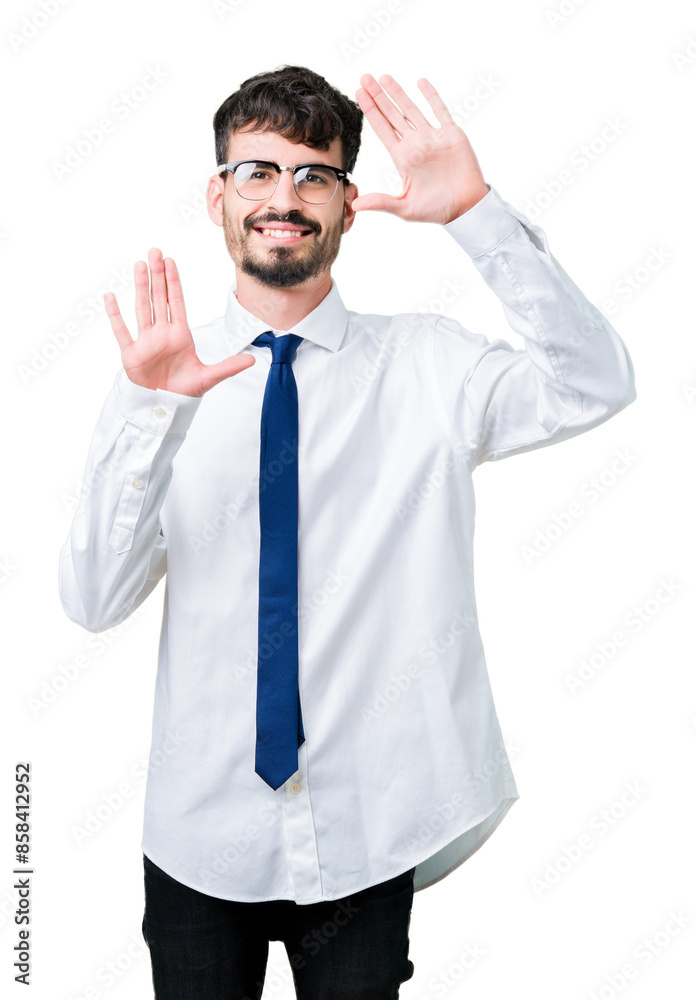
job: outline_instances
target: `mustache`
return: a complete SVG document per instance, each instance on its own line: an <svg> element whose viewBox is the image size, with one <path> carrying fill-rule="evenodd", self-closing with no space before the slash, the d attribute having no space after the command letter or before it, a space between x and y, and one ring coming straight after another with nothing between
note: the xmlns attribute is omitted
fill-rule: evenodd
<svg viewBox="0 0 696 1000"><path fill-rule="evenodd" d="M298 219L277 219L256 220L247 224L247 228L251 229L259 227L269 228L275 223L281 223L290 224L302 229L309 229L313 232L317 232L317 228L315 224Z"/></svg>

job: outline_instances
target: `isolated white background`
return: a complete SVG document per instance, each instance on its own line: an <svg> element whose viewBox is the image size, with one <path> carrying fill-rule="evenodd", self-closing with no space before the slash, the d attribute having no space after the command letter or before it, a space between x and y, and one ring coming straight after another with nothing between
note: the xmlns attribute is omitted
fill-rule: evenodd
<svg viewBox="0 0 696 1000"><path fill-rule="evenodd" d="M125 626L96 637L67 620L57 594L58 553L68 533L94 423L121 361L104 309L85 320L85 303L125 270L126 286L116 297L134 332L133 263L157 245L179 265L191 326L223 314L233 271L221 230L212 225L200 201L215 163L212 114L246 77L290 62L311 66L354 100L361 73L391 73L437 125L415 81L431 79L469 137L488 183L546 230L553 253L596 306L615 299L611 320L635 361L638 400L606 424L561 444L477 469L476 581L480 622L497 708L521 797L491 839L457 871L415 897L410 931L415 976L401 987L404 1000L443 996L490 1000L522 994L545 1000L693 997L696 898L693 865L696 722L693 641L694 538L693 454L696 372L693 341L694 103L696 88L696 21L692 4L670 0L638 7L628 0L476 3L402 0L379 30L374 15L385 0L335 6L237 0L220 13L212 2L66 2L47 18L37 0L2 6L2 332L3 476L0 557L3 663L0 888L0 972L8 996L30 995L12 981L15 943L12 816L14 764L29 759L33 770L32 994L35 1000L73 1000L85 996L138 1000L152 997L149 958L140 932L143 902L140 838L163 583ZM523 346L465 253L436 224L409 224L387 213L363 212L346 238L333 274L349 309L446 312L473 330ZM360 191L399 191L390 157L366 120L354 178ZM288 959L281 943L272 943L264 997L293 998ZM61 180L54 165L106 116L115 128ZM160 68L164 79L126 118L117 117L111 105L139 85L151 66ZM575 501L584 512L531 563L523 553ZM94 833L79 843L76 832L109 796L115 805ZM566 679L595 653L596 671L574 695ZM90 662L50 702L44 698L81 654ZM619 629L629 640L602 664L598 649ZM584 489L592 477L603 477L607 489L592 503ZM625 616L642 607L647 620L638 633L628 628ZM569 862L566 854L585 834L594 845ZM41 27L19 47L11 40L33 20ZM609 471L618 451L633 457L621 475ZM464 287L454 301L440 300L448 281ZM656 600L662 579L674 582L670 600ZM599 139L609 121L621 124L612 142ZM543 197L565 169L571 183ZM29 378L25 370L39 355L47 364ZM59 334L73 321L80 331L67 342ZM584 144L595 150L585 170L579 151ZM640 797L621 801L628 785L639 786ZM109 961L120 969L113 983L104 976ZM602 809L611 817L605 833L596 821ZM468 948L481 956L464 970Z"/></svg>

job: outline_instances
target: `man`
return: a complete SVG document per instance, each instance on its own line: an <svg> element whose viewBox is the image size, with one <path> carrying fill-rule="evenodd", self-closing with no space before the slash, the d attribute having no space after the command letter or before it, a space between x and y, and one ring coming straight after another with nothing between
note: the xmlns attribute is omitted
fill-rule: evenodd
<svg viewBox="0 0 696 1000"><path fill-rule="evenodd" d="M104 302L124 363L97 423L84 479L97 485L82 500L61 556L61 600L71 619L96 632L123 621L167 574L151 743L159 762L148 773L144 823L145 911L143 923L158 999L261 997L270 939L285 942L298 998L393 998L415 969L407 954L412 895L451 873L492 834L518 796L496 716L477 621L473 583L474 467L566 439L602 423L635 399L633 366L621 338L551 256L545 235L486 184L473 150L429 80L417 81L440 124L433 126L391 77L364 75L353 103L305 67L287 66L246 80L214 116L218 172L209 181L206 202L238 271L224 317L190 331L175 262L153 248L146 263L135 264L137 339L132 339L112 294ZM447 316L360 314L346 310L329 270L358 211L370 209L444 226L499 297L512 328L524 338L524 350L471 332ZM400 196L362 195L349 179L358 153L363 112L393 159L405 186Z"/></svg>

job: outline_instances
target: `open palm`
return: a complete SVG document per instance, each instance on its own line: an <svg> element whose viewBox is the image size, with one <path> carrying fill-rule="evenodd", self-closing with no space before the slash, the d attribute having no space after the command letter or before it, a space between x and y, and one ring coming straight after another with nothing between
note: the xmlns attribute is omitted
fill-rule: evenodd
<svg viewBox="0 0 696 1000"><path fill-rule="evenodd" d="M151 281L151 303L149 292L148 265L143 261L137 261L134 267L138 337L134 341L124 323L114 293L106 293L104 299L106 311L120 348L123 366L130 381L150 389L163 389L198 398L219 382L251 366L256 360L251 354L238 354L211 365L203 364L197 356L187 319L178 268L172 258L163 259L161 251L153 247L148 253Z"/></svg>
<svg viewBox="0 0 696 1000"><path fill-rule="evenodd" d="M410 221L446 223L461 215L487 194L489 189L466 134L454 121L434 86L425 78L419 78L418 83L442 127L434 127L393 78L386 74L380 77L384 90L371 74L365 73L360 79L363 86L356 91L356 99L373 129L388 150L403 182L404 191L397 197L381 193L363 194L352 201L352 209L386 211Z"/></svg>

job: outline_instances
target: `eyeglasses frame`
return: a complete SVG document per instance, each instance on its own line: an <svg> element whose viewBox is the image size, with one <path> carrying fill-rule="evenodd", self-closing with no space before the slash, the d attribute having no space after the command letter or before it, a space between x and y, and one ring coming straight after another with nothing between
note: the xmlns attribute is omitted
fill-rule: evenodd
<svg viewBox="0 0 696 1000"><path fill-rule="evenodd" d="M254 163L266 165L275 168L277 172L276 187L280 178L280 171L289 170L293 172L293 186L300 200L307 204L327 204L332 201L338 189L339 182L349 177L349 172L331 165L322 163L307 163L294 166L280 166L274 161L259 159L246 159L222 164L218 164L216 173L220 175L228 171L233 174L240 165L246 163ZM325 202L307 202L300 194L294 181L294 177L297 171L309 167L322 167L336 173L337 181L336 187L330 199ZM240 194L235 185L235 190L244 200L263 201L267 198L252 199Z"/></svg>

